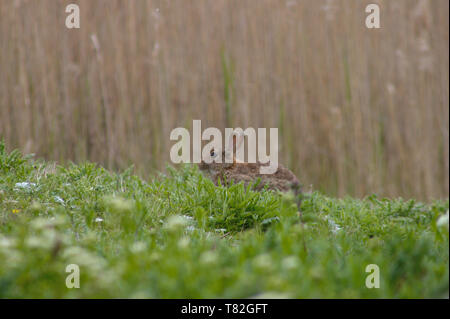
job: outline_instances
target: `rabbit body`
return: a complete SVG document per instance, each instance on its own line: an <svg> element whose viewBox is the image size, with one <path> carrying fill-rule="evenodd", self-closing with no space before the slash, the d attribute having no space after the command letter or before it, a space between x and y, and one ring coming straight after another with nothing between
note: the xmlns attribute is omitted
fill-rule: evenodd
<svg viewBox="0 0 450 319"><path fill-rule="evenodd" d="M266 185L269 190L287 192L291 190L297 195L300 191L300 184L296 176L289 170L281 165L278 165L277 171L273 174L260 174L260 167L264 165L260 163L242 163L235 160L231 163L214 163L208 164L204 162L200 163L199 168L203 172L217 185L220 178L221 184L229 185L231 182L236 183L243 182L246 187L260 178L260 183L255 186L255 190L259 191L265 188Z"/></svg>

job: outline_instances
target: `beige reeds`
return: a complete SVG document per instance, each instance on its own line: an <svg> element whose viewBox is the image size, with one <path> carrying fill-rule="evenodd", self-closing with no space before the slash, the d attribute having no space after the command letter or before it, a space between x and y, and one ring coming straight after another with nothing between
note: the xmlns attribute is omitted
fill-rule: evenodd
<svg viewBox="0 0 450 319"><path fill-rule="evenodd" d="M1 0L0 5L0 137L5 139L9 147L18 147L56 161L89 159L115 169L135 164L139 173L150 173L162 169L169 160L170 130L180 126L190 128L193 119L201 119L204 128L211 126L222 128L230 123L235 127L280 127L280 161L295 171L304 184L331 194L363 196L372 193L389 196L417 197L422 199L448 197L449 187L449 21L447 0L412 0L378 1L381 9L381 29L366 29L365 24L365 1L234 0L156 1L85 0L71 1L81 6L81 29L68 29L64 27L66 1L43 0L33 1Z"/></svg>

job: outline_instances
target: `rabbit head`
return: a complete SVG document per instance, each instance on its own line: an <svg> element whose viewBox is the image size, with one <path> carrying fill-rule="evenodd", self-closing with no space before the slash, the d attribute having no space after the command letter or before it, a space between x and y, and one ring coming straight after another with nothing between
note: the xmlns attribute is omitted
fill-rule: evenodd
<svg viewBox="0 0 450 319"><path fill-rule="evenodd" d="M244 135L240 132L235 130L230 135L227 143L224 149L216 148L212 148L207 155L206 161L202 158L201 164L200 162L199 165L200 170L206 170L212 172L218 172L224 169L228 169L238 162L235 157L236 151L241 146L244 139Z"/></svg>

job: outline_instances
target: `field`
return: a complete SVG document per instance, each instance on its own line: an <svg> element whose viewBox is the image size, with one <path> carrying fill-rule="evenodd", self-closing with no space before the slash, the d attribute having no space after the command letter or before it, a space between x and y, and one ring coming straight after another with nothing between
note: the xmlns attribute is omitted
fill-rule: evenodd
<svg viewBox="0 0 450 319"><path fill-rule="evenodd" d="M168 168L166 173L147 181L134 175L132 167L120 173L114 173L92 163L57 165L22 155L17 151L8 152L0 142L0 298L102 298L365 298L449 298L449 245L448 222L444 215L449 206L448 200L423 203L410 200L380 198L374 195L361 199L328 197L318 192L304 194L301 217L297 211L293 196L265 191L258 193L237 184L227 188L217 186L203 177L195 167ZM72 264L79 265L80 288L66 288L66 267ZM380 288L366 288L366 265L374 264L379 267Z"/></svg>

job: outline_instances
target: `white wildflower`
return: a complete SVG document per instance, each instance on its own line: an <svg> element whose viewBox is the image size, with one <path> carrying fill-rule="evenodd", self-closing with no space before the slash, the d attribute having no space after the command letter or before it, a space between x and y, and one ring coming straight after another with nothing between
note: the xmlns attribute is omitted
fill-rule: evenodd
<svg viewBox="0 0 450 319"><path fill-rule="evenodd" d="M282 260L282 267L287 270L294 269L295 269L298 267L299 263L299 261L297 257L295 256L288 256Z"/></svg>
<svg viewBox="0 0 450 319"><path fill-rule="evenodd" d="M204 264L211 264L215 263L218 259L218 257L217 253L210 251L205 251L200 257L200 262Z"/></svg>
<svg viewBox="0 0 450 319"><path fill-rule="evenodd" d="M35 183L27 182L20 182L15 184L15 188L16 190L19 189L29 190L35 187L36 185Z"/></svg>
<svg viewBox="0 0 450 319"><path fill-rule="evenodd" d="M63 205L65 204L64 200L59 196L54 196L54 200L58 203L62 204Z"/></svg>
<svg viewBox="0 0 450 319"><path fill-rule="evenodd" d="M447 210L447 212L443 215L438 218L437 223L436 223L438 227L443 227L447 228L448 231L449 227L449 210Z"/></svg>
<svg viewBox="0 0 450 319"><path fill-rule="evenodd" d="M169 230L174 231L183 228L187 225L187 220L181 216L179 215L172 215L174 216L170 216L164 226L166 228Z"/></svg>

